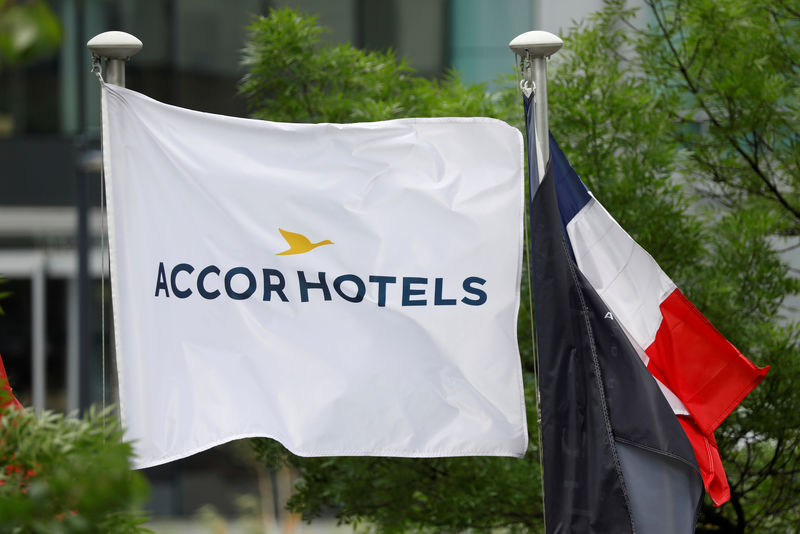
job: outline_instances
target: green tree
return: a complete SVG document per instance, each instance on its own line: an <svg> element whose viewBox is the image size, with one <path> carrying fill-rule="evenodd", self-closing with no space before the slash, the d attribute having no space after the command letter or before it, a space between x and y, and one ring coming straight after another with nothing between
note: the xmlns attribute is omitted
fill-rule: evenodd
<svg viewBox="0 0 800 534"><path fill-rule="evenodd" d="M759 210L779 211L782 215L773 221L781 232L790 235L800 235L800 102L800 3L795 0L730 0L723 2L708 0L646 0L653 24L643 37L640 49L646 59L643 66L659 85L669 92L680 95L682 105L674 110L674 119L683 125L679 139L690 148L694 169L705 192L724 205L735 206L746 203Z"/></svg>
<svg viewBox="0 0 800 534"><path fill-rule="evenodd" d="M755 362L773 366L767 378L716 433L732 489L731 503L720 508L704 507L700 530L731 532L783 532L800 530L800 502L796 497L800 488L800 456L796 451L800 442L797 382L800 365L798 358L798 325L783 300L797 290L797 281L775 254L776 236L800 236L800 162L798 152L800 70L800 4L796 1L709 1L647 0L651 25L638 36L637 47L641 70L662 93L680 104L669 108L675 128L669 134L687 150L686 167L681 175L700 193L714 213L705 217L714 223L707 256L691 281L692 297L729 339Z"/></svg>
<svg viewBox="0 0 800 534"><path fill-rule="evenodd" d="M144 521L140 506L149 491L141 474L130 470L129 462L132 452L130 445L121 440L122 433L114 417L107 413L91 412L83 419L47 412L37 416L31 411L8 406L0 411L0 531L17 534L102 533L131 534L148 531L140 526ZM0 390L0 396L6 396L7 392Z"/></svg>
<svg viewBox="0 0 800 534"><path fill-rule="evenodd" d="M317 24L315 18L303 16L289 9L272 10L269 16L256 19L249 28L249 39L244 48L243 63L248 71L241 82L240 91L247 99L254 118L290 122L356 122L382 120L412 116L456 116L489 115L493 104L486 99L484 87L463 85L456 76L448 75L440 82L413 76L413 70L403 61L397 61L393 53L358 50L348 45L322 46L321 37L326 30Z"/></svg>
<svg viewBox="0 0 800 534"><path fill-rule="evenodd" d="M673 126L669 110L676 106L676 99L659 91L646 78L637 74L636 67L626 55L634 45L634 39L625 29L625 23L633 17L634 11L618 5L599 12L588 21L572 30L562 49L551 63L548 82L549 115L551 130L573 166L593 193L633 237L658 260L664 270L676 279L703 255L702 222L688 210L692 200L673 177L682 170L681 163L684 157L680 144L669 137Z"/></svg>
<svg viewBox="0 0 800 534"><path fill-rule="evenodd" d="M62 31L60 23L46 1L40 0L24 1L0 0L0 71L4 64L14 65L36 60L54 53L58 48L62 35Z"/></svg>
<svg viewBox="0 0 800 534"><path fill-rule="evenodd" d="M141 526L146 518L140 506L149 493L146 481L140 473L130 470L131 446L123 441L117 418L112 415L111 409L101 412L92 409L82 418L47 412L37 415L31 410L19 408L7 388L6 378L0 380L0 532L15 534L128 534L151 532ZM0 300L9 293L0 291Z"/></svg>
<svg viewBox="0 0 800 534"><path fill-rule="evenodd" d="M797 528L798 506L791 498L797 491L795 443L800 435L800 412L792 385L798 370L798 328L782 315L784 298L798 291L798 284L771 245L771 238L787 228L780 211L760 209L764 201L719 203L719 199L693 195L694 185L713 183L702 179L695 147L686 139L691 126L675 118L687 116L687 97L675 83L669 91L648 62L662 61L656 52L657 34L629 31L634 15L621 0L613 0L589 21L575 28L552 63L549 85L551 127L570 160L601 202L654 257L690 298L731 341L759 365L774 365L769 377L716 432L734 494L731 504L716 508L706 501L698 531L783 532ZM300 469L303 477L289 506L309 519L333 510L344 523L368 522L387 532L414 529L485 530L500 527L536 532L542 530L542 509L530 332L530 311L523 300L519 327L531 438L529 452L523 460L488 458L452 458L428 460L373 458L304 459L291 455L271 440L254 440L258 455L271 466L286 462ZM254 21L244 58L249 71L241 86L258 118L288 121L352 121L385 119L405 116L488 115L521 126L521 99L511 79L499 93L488 93L485 86L466 86L452 73L442 81L415 78L410 68L391 54L361 51L348 46L323 46L315 20L284 9Z"/></svg>

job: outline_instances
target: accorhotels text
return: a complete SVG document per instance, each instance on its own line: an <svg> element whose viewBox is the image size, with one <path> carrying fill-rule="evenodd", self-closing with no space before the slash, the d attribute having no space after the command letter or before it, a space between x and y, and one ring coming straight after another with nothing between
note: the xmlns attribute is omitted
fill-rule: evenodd
<svg viewBox="0 0 800 534"><path fill-rule="evenodd" d="M288 275L274 268L261 268L260 272L243 266L232 267L224 271L214 264L199 268L187 263L176 264L170 270L161 261L157 269L155 284L155 297L185 299L189 298L245 300L255 298L268 302L275 301L290 302L290 295L299 296L300 302L331 301L335 298L358 304L366 299L369 288L377 306L397 305L406 306L452 306L459 305L480 306L486 303L488 297L485 287L487 280L477 276L468 276L463 279L458 290L448 293L445 288L445 279L441 277L370 275L343 274L334 276L322 271L310 273L301 270Z"/></svg>

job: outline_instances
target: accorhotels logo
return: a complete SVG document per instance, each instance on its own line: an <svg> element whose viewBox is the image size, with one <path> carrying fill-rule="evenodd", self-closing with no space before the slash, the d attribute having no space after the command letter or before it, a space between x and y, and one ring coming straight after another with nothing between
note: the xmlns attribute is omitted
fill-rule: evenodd
<svg viewBox="0 0 800 534"><path fill-rule="evenodd" d="M245 300L257 298L265 302L279 301L290 302L291 286L296 287L300 302L331 301L335 298L358 304L366 298L368 287L377 290L377 306L385 307L389 301L404 306L454 306L459 305L480 306L486 303L488 296L484 287L487 281L479 276L469 276L460 281L460 291L452 294L446 293L444 277L400 276L385 274L362 275L349 273L332 275L323 271L311 273L301 270L289 274L275 268L263 267L259 271L241 265L224 271L214 264L199 267L186 263L180 263L170 266L160 261L156 271L155 297L184 299L197 298L208 300L227 298L234 300ZM311 253L320 247L335 244L327 239L314 243L305 235L278 229L290 248L275 254L280 256Z"/></svg>

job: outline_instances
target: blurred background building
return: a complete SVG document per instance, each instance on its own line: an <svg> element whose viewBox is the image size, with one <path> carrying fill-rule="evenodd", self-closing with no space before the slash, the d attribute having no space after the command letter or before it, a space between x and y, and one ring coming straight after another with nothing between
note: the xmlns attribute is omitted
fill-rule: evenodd
<svg viewBox="0 0 800 534"><path fill-rule="evenodd" d="M115 28L139 37L145 46L127 65L127 86L160 101L201 111L246 117L246 103L237 94L237 83L243 73L239 63L249 21L273 7L292 7L317 16L330 30L327 40L375 50L393 49L423 76L438 77L455 68L465 81L494 83L498 75L511 73L516 60L506 45L513 37L531 29L543 29L562 35L572 24L603 4L600 0L391 0L41 0L59 20L62 34L50 53L12 64L0 64L0 277L8 280L0 288L12 295L0 302L6 313L0 317L0 351L16 394L24 406L61 411L79 410L115 398L110 293L103 286L99 167L100 102L98 81L92 75L86 42L96 34ZM268 500L273 514L280 520L282 502L291 490L291 473L265 473L234 446L220 449L146 471L153 487L152 512L158 516L191 515L208 502L224 514L234 512L236 494L257 494ZM3 13L17 2L6 3Z"/></svg>

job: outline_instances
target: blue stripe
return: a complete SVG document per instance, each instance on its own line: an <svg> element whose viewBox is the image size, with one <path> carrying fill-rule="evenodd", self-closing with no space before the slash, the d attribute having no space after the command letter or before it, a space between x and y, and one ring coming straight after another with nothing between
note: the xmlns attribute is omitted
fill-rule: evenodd
<svg viewBox="0 0 800 534"><path fill-rule="evenodd" d="M584 206L588 203L591 198L588 190L572 167L551 132L549 136L550 148L550 158L549 163L551 167L562 225L563 234L573 260L575 260L574 252L566 229L567 225ZM523 97L523 101L526 125L528 156L528 170L530 194L529 201L532 207L533 198L539 183L535 135L535 118L533 98Z"/></svg>
<svg viewBox="0 0 800 534"><path fill-rule="evenodd" d="M588 190L572 167L551 133L550 138L550 157L562 223L565 227L584 206L588 203L591 198Z"/></svg>

